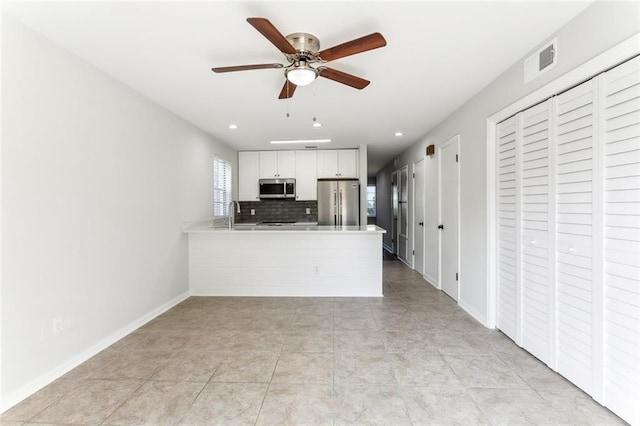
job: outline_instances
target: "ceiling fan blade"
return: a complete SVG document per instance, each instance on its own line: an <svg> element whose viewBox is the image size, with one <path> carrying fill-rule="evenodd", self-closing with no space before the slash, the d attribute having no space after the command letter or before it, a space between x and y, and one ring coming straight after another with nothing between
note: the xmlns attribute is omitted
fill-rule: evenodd
<svg viewBox="0 0 640 426"><path fill-rule="evenodd" d="M286 80L284 85L280 93L279 98L280 99L284 99L291 98L293 95L297 87L298 86L292 83L288 80Z"/></svg>
<svg viewBox="0 0 640 426"><path fill-rule="evenodd" d="M270 21L264 18L247 18L247 21L276 47L282 52L286 54L297 54L296 50L289 42L275 27Z"/></svg>
<svg viewBox="0 0 640 426"><path fill-rule="evenodd" d="M369 85L370 81L361 78L338 70L326 67L322 67L318 69L320 76L355 88L358 89L362 89Z"/></svg>
<svg viewBox="0 0 640 426"><path fill-rule="evenodd" d="M274 63L272 64L262 64L246 65L236 66L220 67L212 68L212 71L216 73L220 73L240 71L260 69L273 69L282 68L283 66L282 64Z"/></svg>
<svg viewBox="0 0 640 426"><path fill-rule="evenodd" d="M372 34L356 39L344 43L321 51L319 53L320 58L326 62L378 48L386 46L386 41L380 33L372 33Z"/></svg>

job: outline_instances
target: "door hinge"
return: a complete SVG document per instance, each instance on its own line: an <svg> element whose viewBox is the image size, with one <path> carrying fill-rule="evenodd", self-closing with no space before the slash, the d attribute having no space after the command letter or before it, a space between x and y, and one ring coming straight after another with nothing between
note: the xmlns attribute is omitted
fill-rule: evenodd
<svg viewBox="0 0 640 426"><path fill-rule="evenodd" d="M415 250L412 250L412 254L415 255Z"/></svg>
<svg viewBox="0 0 640 426"><path fill-rule="evenodd" d="M458 281L458 274L456 271L456 281Z"/></svg>
<svg viewBox="0 0 640 426"><path fill-rule="evenodd" d="M414 175L412 175L415 180L415 173L412 174Z"/></svg>
<svg viewBox="0 0 640 426"><path fill-rule="evenodd" d="M456 162L458 162L458 154L456 154Z"/></svg>

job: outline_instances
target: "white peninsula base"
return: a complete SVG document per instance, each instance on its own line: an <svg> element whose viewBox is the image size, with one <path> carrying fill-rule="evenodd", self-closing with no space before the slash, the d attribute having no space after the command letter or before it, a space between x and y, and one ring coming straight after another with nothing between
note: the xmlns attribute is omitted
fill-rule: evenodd
<svg viewBox="0 0 640 426"><path fill-rule="evenodd" d="M195 296L271 296L294 297L382 297L383 278L382 265L382 235L385 231L377 226L349 227L288 227L284 229L262 229L224 230L201 226L185 230L189 233L189 277L191 294Z"/></svg>

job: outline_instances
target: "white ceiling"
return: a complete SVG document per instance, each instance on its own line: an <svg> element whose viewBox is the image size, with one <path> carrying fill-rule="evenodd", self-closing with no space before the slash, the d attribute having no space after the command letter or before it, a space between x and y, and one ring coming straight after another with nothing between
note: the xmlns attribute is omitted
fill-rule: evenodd
<svg viewBox="0 0 640 426"><path fill-rule="evenodd" d="M202 2L52 2L5 2L2 9L11 16L217 138L239 150L270 149L269 140L277 139L329 137L334 141L322 148L356 147L361 144L368 144L370 175L374 174L391 159L417 140L587 6L589 1L535 1L463 2L439 1L271 2L212 1ZM371 84L362 91L322 78L305 87L300 87L290 101L276 99L285 81L282 70L273 69L221 74L213 74L210 67L276 62L285 63L284 56L246 21L246 17L266 17L285 35L295 32L308 32L320 38L321 50L373 32L381 32L388 42L386 47L330 62L329 66L371 80ZM318 129L311 127L313 116L324 125ZM232 122L240 128L233 131L227 128ZM394 137L396 131L405 132L403 137Z"/></svg>

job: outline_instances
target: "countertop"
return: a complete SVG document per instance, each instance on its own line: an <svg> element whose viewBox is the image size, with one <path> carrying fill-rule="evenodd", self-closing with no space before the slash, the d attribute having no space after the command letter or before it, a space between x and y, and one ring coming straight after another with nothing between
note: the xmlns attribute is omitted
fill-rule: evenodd
<svg viewBox="0 0 640 426"><path fill-rule="evenodd" d="M212 221L206 221L188 222L183 224L182 232L189 233L237 233L241 234L254 233L322 233L326 234L345 233L364 233L368 234L377 233L386 233L386 230L375 225L353 226L331 226L317 225L313 223L298 223L294 225L269 226L253 224L238 224L233 229L229 230L227 226L220 226L212 227Z"/></svg>

